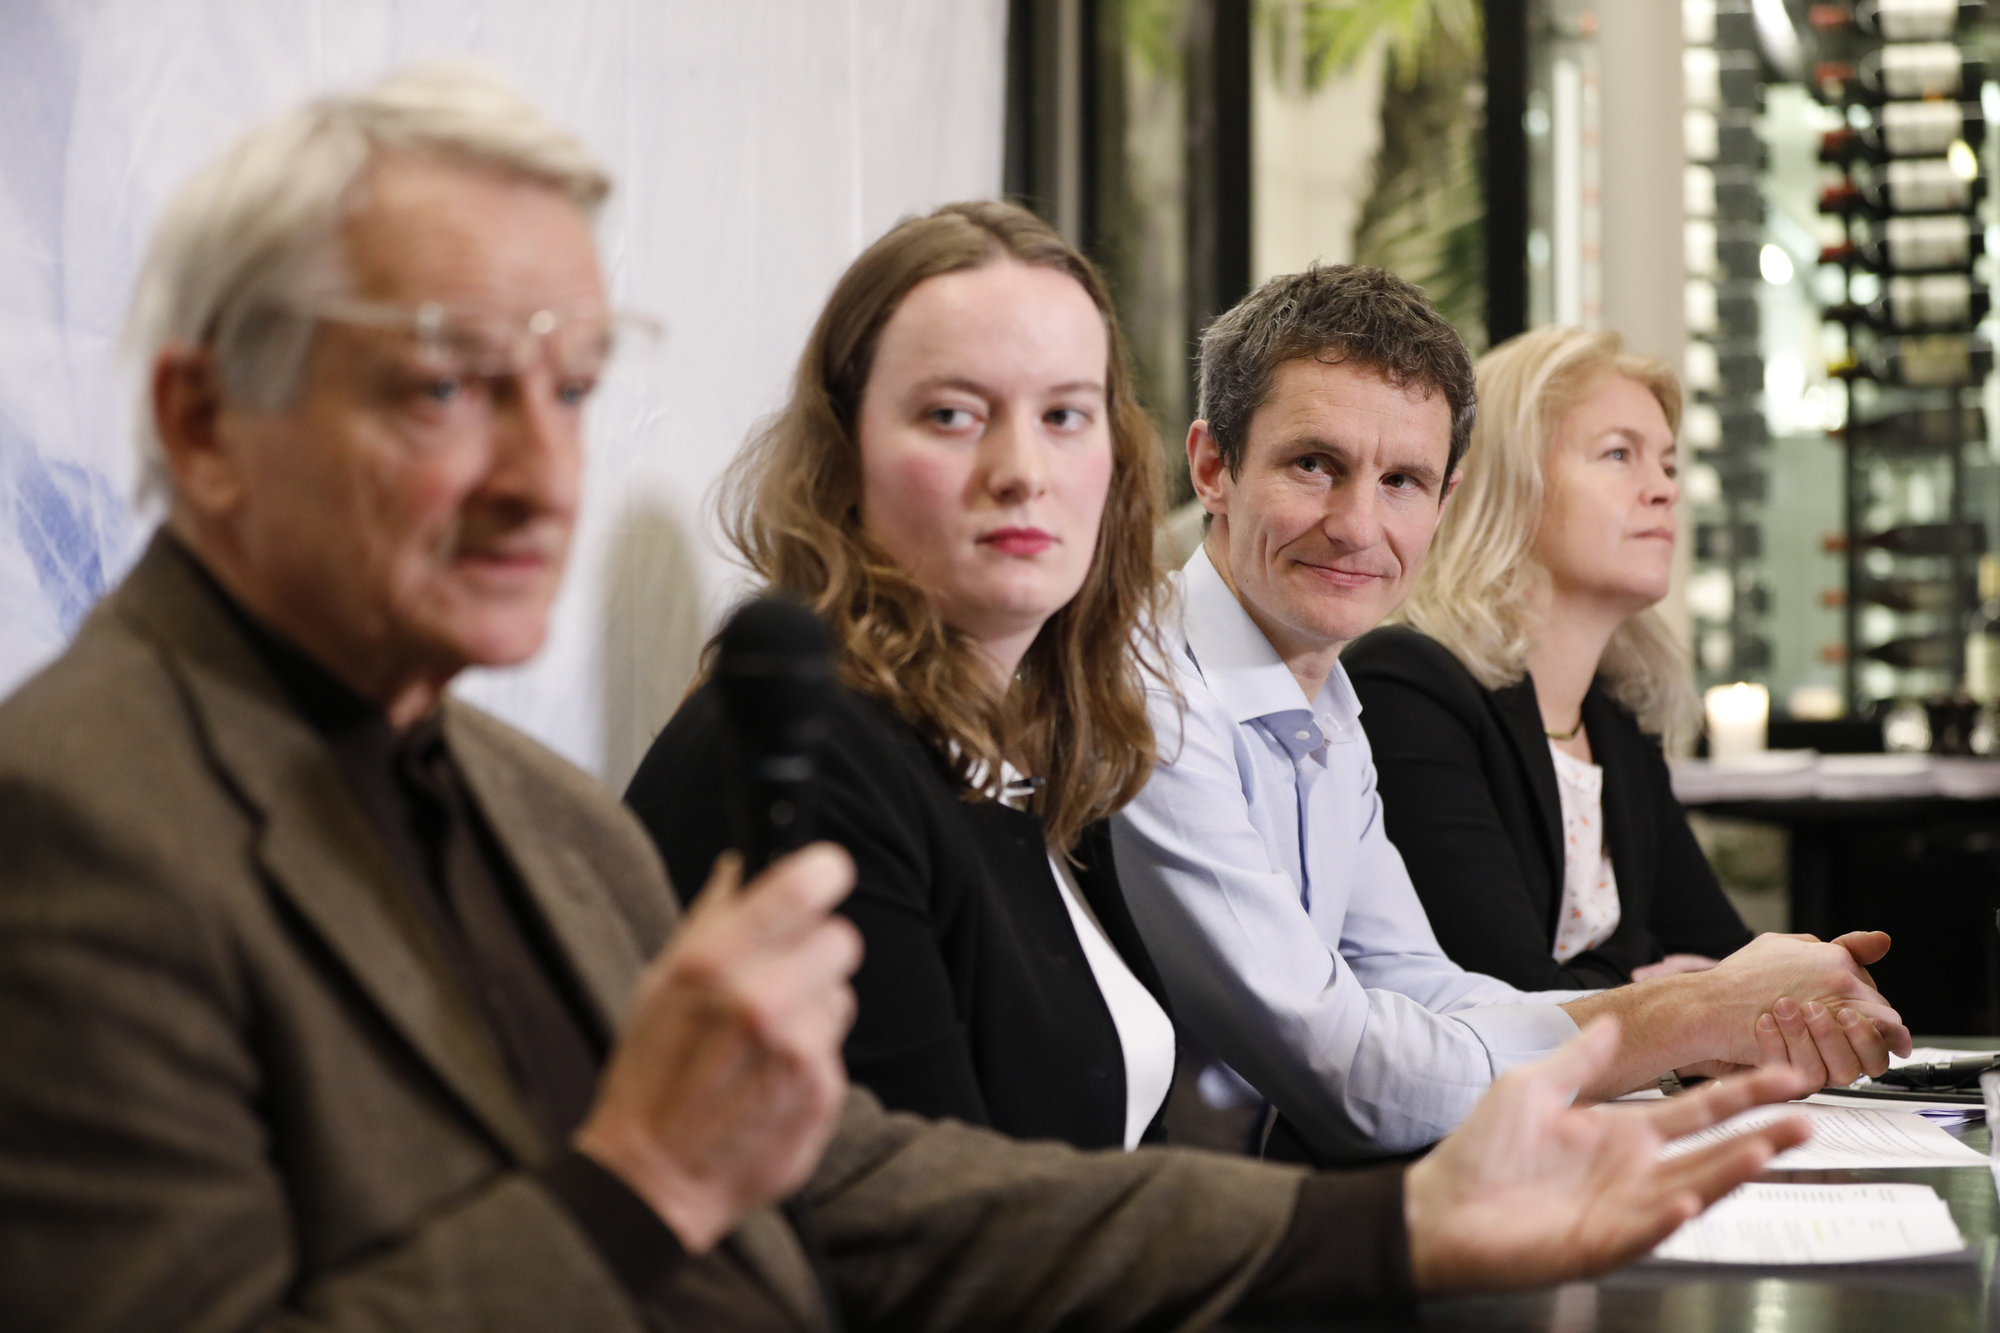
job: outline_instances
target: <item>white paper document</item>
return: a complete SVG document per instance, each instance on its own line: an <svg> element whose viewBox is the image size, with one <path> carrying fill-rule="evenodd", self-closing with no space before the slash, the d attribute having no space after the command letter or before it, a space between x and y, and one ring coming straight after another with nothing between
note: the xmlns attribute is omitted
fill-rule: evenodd
<svg viewBox="0 0 2000 1333"><path fill-rule="evenodd" d="M1804 1116L1812 1126L1812 1139L1771 1159L1767 1170L1798 1170L1986 1166L1989 1158L1912 1111L1874 1107L1826 1106L1806 1102L1754 1107L1716 1126L1673 1141L1662 1150L1665 1156L1675 1156L1787 1116Z"/></svg>
<svg viewBox="0 0 2000 1333"><path fill-rule="evenodd" d="M1965 1243L1944 1202L1930 1186L1911 1184L1798 1185L1752 1182L1738 1188L1700 1216L1681 1227L1654 1251L1654 1259L1707 1264L1825 1264L1890 1261L1952 1255L1965 1250Z"/></svg>

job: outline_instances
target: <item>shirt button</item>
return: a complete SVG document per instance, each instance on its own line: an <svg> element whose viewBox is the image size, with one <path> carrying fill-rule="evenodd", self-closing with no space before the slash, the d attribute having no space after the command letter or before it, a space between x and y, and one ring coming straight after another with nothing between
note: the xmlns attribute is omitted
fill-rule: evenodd
<svg viewBox="0 0 2000 1333"><path fill-rule="evenodd" d="M1295 732L1295 738L1301 741L1305 741L1311 739L1311 731L1302 729Z"/></svg>

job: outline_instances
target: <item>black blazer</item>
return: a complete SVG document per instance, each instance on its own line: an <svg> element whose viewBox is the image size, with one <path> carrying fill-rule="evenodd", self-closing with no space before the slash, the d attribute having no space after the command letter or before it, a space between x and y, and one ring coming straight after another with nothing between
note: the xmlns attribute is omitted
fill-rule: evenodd
<svg viewBox="0 0 2000 1333"><path fill-rule="evenodd" d="M1017 1138L1057 1138L1085 1148L1123 1146L1126 1113L1124 1061L1118 1034L1054 880L1040 817L987 800L964 801L936 753L884 705L842 689L823 751L814 834L843 844L857 862L857 887L841 909L862 931L867 951L854 981L859 1015L844 1048L850 1077L895 1109L989 1126ZM727 791L719 780L731 743L712 681L691 695L649 750L625 796L660 847L673 881L684 895L698 890L728 839ZM1129 916L1112 865L1108 829L1100 823L1085 833L1078 884L1109 939L1143 985L1165 1005L1162 987ZM1146 1138L1160 1136L1158 1116Z"/></svg>
<svg viewBox="0 0 2000 1333"><path fill-rule="evenodd" d="M1558 964L1551 955L1562 896L1564 865L1560 795L1531 677L1496 691L1485 690L1445 646L1406 627L1389 627L1370 632L1340 657L1363 704L1362 719L1373 753L1389 836L1401 853L1444 951L1462 965L1530 990L1600 987L1628 982L1632 969L1677 951L1720 957L1747 943L1751 935L1723 894L1674 797L1659 742L1642 732L1633 716L1594 683L1583 703L1583 719L1595 760L1604 771L1602 798L1606 844L1620 897L1621 924L1606 942Z"/></svg>

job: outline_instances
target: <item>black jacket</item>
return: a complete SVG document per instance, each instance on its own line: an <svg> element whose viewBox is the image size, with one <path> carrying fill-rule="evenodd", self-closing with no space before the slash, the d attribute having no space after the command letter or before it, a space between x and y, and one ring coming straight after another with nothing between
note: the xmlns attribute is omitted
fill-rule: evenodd
<svg viewBox="0 0 2000 1333"><path fill-rule="evenodd" d="M1040 817L986 800L964 801L937 754L883 704L842 690L823 751L814 835L842 843L857 862L857 886L841 909L863 932L866 954L854 981L859 1015L844 1048L850 1077L893 1108L986 1125L1018 1138L1055 1138L1086 1148L1122 1146L1126 1115L1123 1048L1049 866ZM723 781L730 739L712 681L690 697L649 750L625 796L660 848L675 885L686 895L699 889L728 840L727 792ZM1164 1006L1164 993L1125 906L1112 865L1108 831L1101 823L1085 833L1077 879L1090 908L1133 973Z"/></svg>
<svg viewBox="0 0 2000 1333"><path fill-rule="evenodd" d="M1445 646L1404 626L1372 631L1340 657L1364 706L1362 718L1376 764L1388 835L1400 850L1444 952L1464 966L1530 990L1602 987L1629 981L1632 969L1677 951L1721 957L1748 942L1750 934L1723 894L1674 797L1659 742L1641 731L1634 716L1594 684L1583 702L1583 719L1595 761L1603 768L1602 801L1606 844L1621 901L1621 924L1606 942L1558 964L1551 956L1564 875L1560 795L1531 677L1493 692L1483 688Z"/></svg>

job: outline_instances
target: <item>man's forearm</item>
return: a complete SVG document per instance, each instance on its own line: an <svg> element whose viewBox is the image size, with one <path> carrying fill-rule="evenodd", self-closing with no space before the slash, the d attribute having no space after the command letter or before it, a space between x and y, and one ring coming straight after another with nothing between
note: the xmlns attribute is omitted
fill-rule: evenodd
<svg viewBox="0 0 2000 1333"><path fill-rule="evenodd" d="M1723 1057L1728 1041L1717 1020L1728 1012L1729 1006L1719 1004L1712 972L1659 977L1584 996L1560 1005L1581 1028L1599 1016L1610 1015L1619 1023L1620 1039L1615 1055L1577 1095L1583 1101L1606 1100L1651 1084L1668 1071Z"/></svg>
<svg viewBox="0 0 2000 1333"><path fill-rule="evenodd" d="M1642 1085L1669 1070L1714 1063L1737 1065L1788 1063L1814 1081L1844 1083L1863 1073L1878 1073L1886 1068L1890 1051L1908 1051L1908 1031L1874 987L1864 967L1887 952L1888 936L1860 931L1828 943L1805 936L1763 935L1707 971L1653 978L1562 1005L1580 1025L1601 1013L1617 1017L1623 1034L1616 1059L1581 1096L1615 1095ZM1774 1016L1761 1037L1759 1025L1766 1012Z"/></svg>

